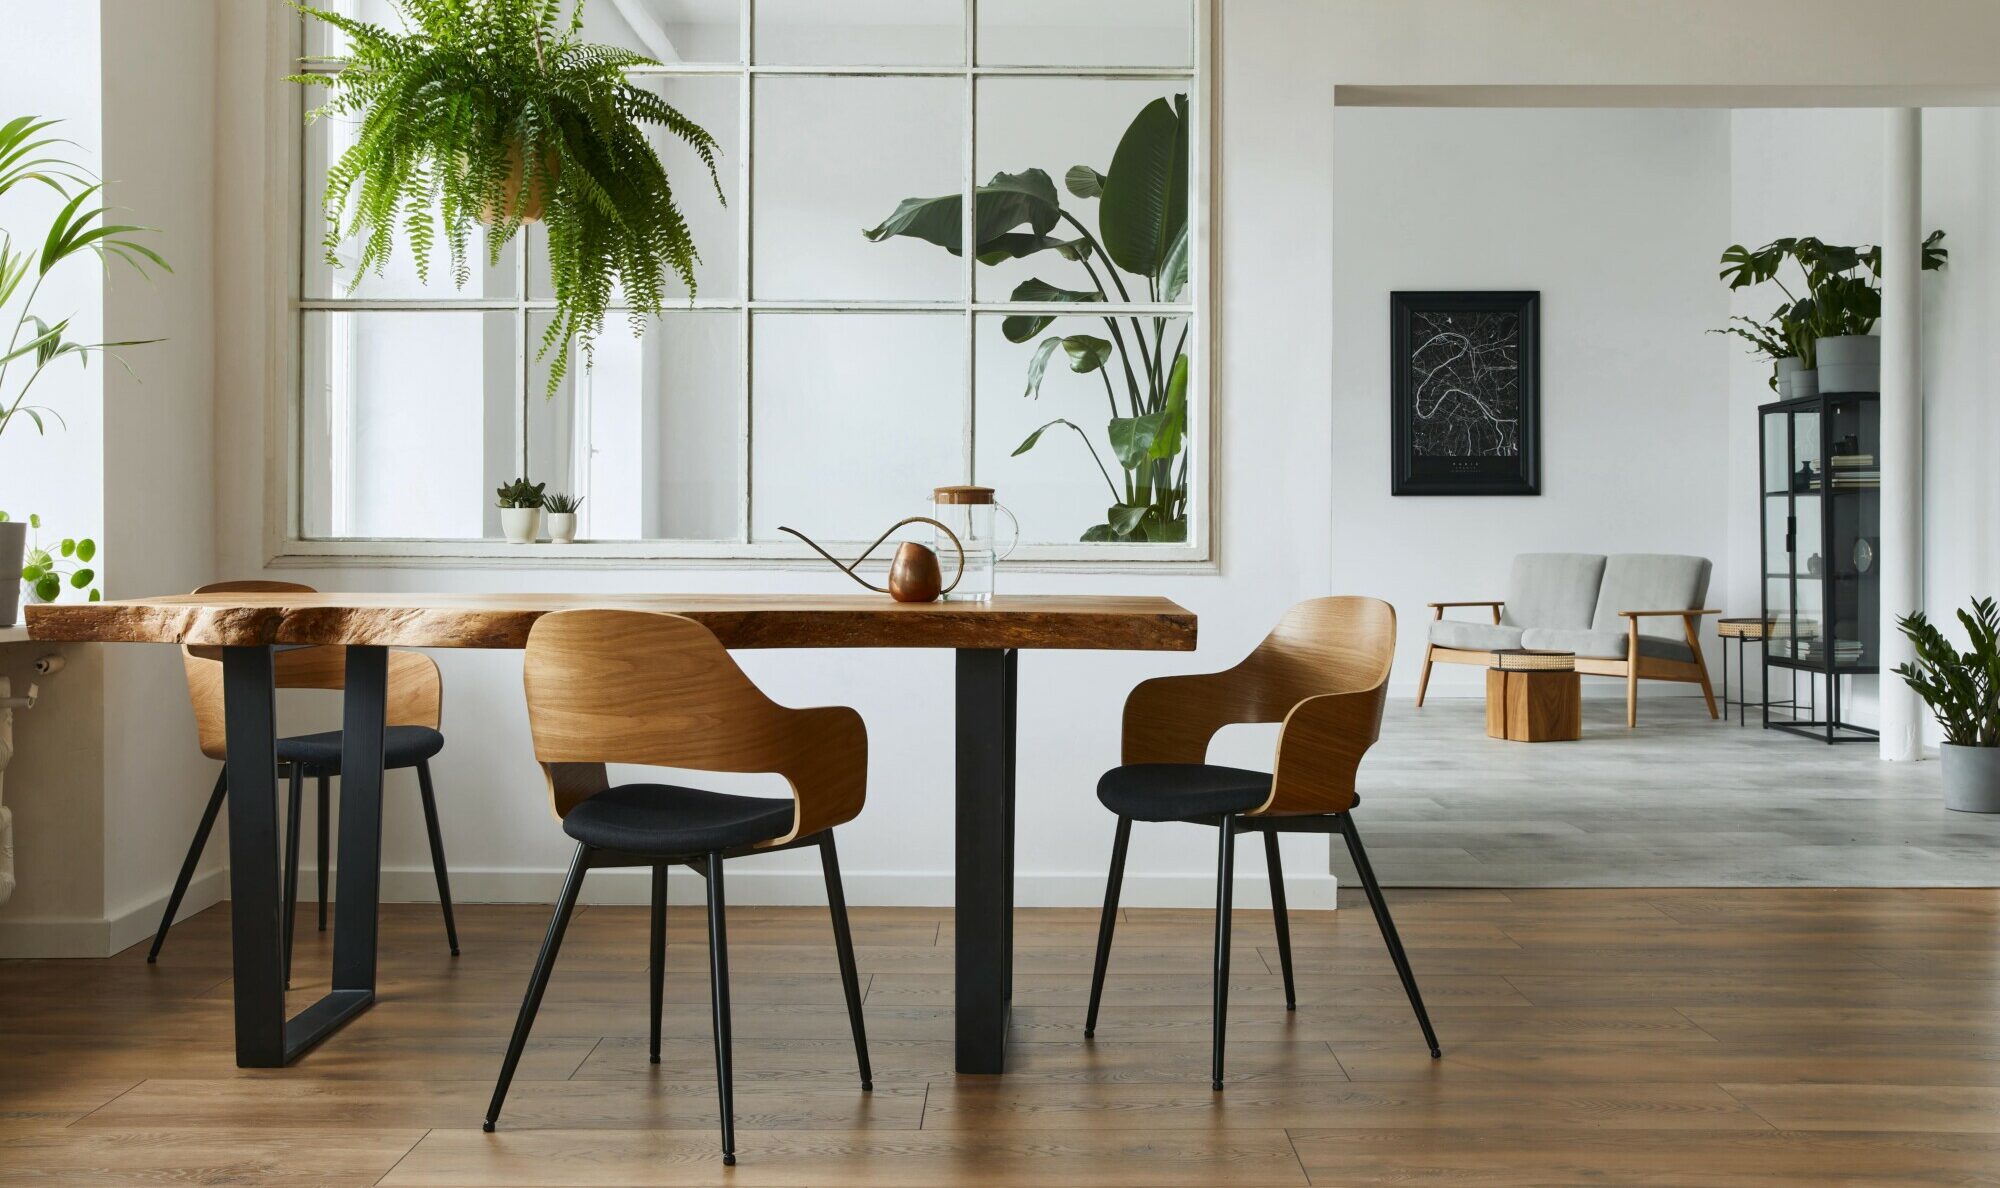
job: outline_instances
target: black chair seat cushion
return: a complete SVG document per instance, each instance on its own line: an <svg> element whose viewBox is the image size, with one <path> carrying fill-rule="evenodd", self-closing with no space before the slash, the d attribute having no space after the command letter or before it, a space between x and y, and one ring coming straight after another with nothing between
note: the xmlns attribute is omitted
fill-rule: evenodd
<svg viewBox="0 0 2000 1188"><path fill-rule="evenodd" d="M295 763L331 772L337 772L341 762L342 732L335 730L313 734L279 738L276 743L277 758L282 762ZM385 737L385 768L412 767L438 754L445 742L440 732L426 727L403 725L387 727Z"/></svg>
<svg viewBox="0 0 2000 1188"><path fill-rule="evenodd" d="M606 789L579 803L563 820L564 830L574 839L594 848L648 856L688 856L728 850L784 836L793 827L794 801L741 796L660 784L627 784Z"/></svg>
<svg viewBox="0 0 2000 1188"><path fill-rule="evenodd" d="M1099 802L1119 816L1141 821L1178 821L1219 814L1244 812L1261 806L1269 797L1272 777L1268 773L1207 764L1133 764L1112 769L1101 778L1098 788Z"/></svg>

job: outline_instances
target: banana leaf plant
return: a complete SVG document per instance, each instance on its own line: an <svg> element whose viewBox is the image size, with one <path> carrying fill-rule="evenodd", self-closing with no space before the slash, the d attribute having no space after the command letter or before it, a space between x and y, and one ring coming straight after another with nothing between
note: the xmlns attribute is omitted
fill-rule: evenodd
<svg viewBox="0 0 2000 1188"><path fill-rule="evenodd" d="M1098 203L1097 235L1065 207L1050 174L1034 167L1018 173L1001 172L974 191L974 256L985 266L1043 254L1079 271L1089 287L1068 288L1034 277L1017 285L1011 299L1025 304L1178 302L1188 282L1188 112L1185 94L1146 104L1125 131L1106 171L1078 164L1065 173L1065 187L1073 200ZM1175 314L1101 315L1107 338L1092 334L1044 334L1057 320L1051 313L1005 317L1001 332L1011 343L1034 345L1025 362L1025 397L1038 399L1045 372L1058 353L1073 373L1099 375L1107 403L1106 440L1122 474L1115 478L1086 428L1067 418L1055 418L1035 430L1013 451L1016 456L1036 447L1050 428L1067 428L1083 441L1106 484L1110 499L1104 522L1088 528L1082 541L1183 543L1187 538L1187 326L1184 322L1168 341ZM864 233L873 243L909 236L963 255L963 195L950 196L905 199L885 221ZM1134 295L1125 277L1144 281L1144 292Z"/></svg>

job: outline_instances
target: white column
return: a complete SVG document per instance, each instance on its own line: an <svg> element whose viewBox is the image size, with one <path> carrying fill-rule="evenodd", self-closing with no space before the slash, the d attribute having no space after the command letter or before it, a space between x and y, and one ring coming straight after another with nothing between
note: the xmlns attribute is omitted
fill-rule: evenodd
<svg viewBox="0 0 2000 1188"><path fill-rule="evenodd" d="M1882 251L1881 384L1881 517L1878 559L1881 599L1880 757L1889 761L1910 761L1921 757L1921 707L1918 697L1890 670L1915 656L1896 626L1897 618L1923 605L1923 407L1921 353L1921 269L1922 129L1919 109L1894 109L1886 112Z"/></svg>

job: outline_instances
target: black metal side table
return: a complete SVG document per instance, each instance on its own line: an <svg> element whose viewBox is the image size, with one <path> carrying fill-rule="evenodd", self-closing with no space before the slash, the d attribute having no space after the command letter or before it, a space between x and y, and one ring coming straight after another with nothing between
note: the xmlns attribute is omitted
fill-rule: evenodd
<svg viewBox="0 0 2000 1188"><path fill-rule="evenodd" d="M1718 619L1716 631L1722 646L1722 692L1725 711L1730 701L1729 662L1729 645L1732 640L1737 644L1737 694L1736 703L1739 707L1739 728L1747 724L1747 701L1746 654L1749 646L1753 641L1761 645L1769 631L1771 624L1761 617L1739 617ZM1776 704L1768 701L1768 688L1764 693L1767 705Z"/></svg>

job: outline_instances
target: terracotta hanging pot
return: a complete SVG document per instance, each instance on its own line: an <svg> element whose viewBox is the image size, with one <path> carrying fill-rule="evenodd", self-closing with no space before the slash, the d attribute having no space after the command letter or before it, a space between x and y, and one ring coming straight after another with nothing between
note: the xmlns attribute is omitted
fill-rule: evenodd
<svg viewBox="0 0 2000 1188"><path fill-rule="evenodd" d="M519 201L519 216L522 223L539 223L545 211L548 187L558 170L558 158L552 153L544 154L545 174L528 185L524 157L517 139L509 147L507 159L508 171L502 185L501 201L497 204L489 204L480 212L480 222L489 226L502 222L507 211L514 209ZM527 184L527 194L522 198L523 184Z"/></svg>

